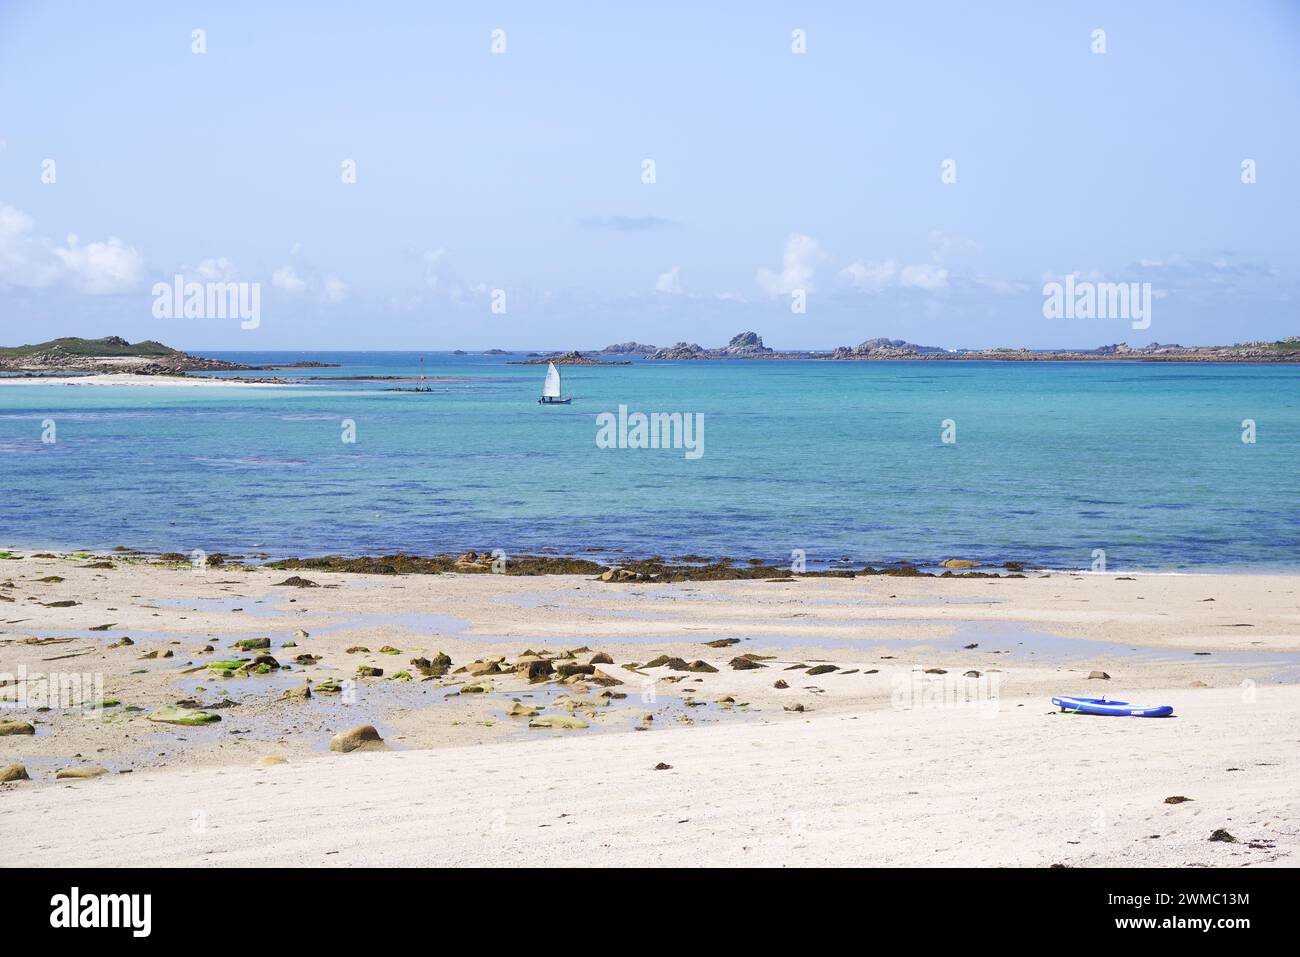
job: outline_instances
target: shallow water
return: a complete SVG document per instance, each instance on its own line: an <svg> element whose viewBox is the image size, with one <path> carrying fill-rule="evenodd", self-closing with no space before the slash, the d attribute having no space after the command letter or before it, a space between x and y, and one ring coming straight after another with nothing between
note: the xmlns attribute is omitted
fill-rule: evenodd
<svg viewBox="0 0 1300 957"><path fill-rule="evenodd" d="M0 388L0 525L9 543L26 546L103 548L119 544L160 551L293 554L457 551L466 548L604 555L721 555L789 562L792 549L805 549L811 568L840 561L1020 559L1050 567L1087 568L1101 547L1111 569L1300 568L1300 366L1109 363L954 363L702 362L566 368L573 405L546 409L535 402L544 369L506 364L510 357L428 355L428 374L457 376L430 394L396 393L383 382L313 383L285 390L47 387ZM688 461L681 450L597 449L595 416L624 404L634 411L704 413L705 455ZM418 354L315 355L347 365L312 375L419 374ZM56 445L39 441L46 417L59 424ZM957 444L939 441L943 419L957 422ZM1256 420L1258 443L1242 444L1241 422ZM341 442L344 419L356 422L356 444ZM267 362L268 355L229 356Z"/></svg>

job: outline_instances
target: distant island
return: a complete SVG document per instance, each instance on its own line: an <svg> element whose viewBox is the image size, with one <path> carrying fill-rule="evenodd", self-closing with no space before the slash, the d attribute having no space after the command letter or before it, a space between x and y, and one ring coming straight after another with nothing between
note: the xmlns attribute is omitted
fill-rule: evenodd
<svg viewBox="0 0 1300 957"><path fill-rule="evenodd" d="M735 335L724 347L708 348L682 341L663 349L633 341L609 345L590 354L575 350L528 354L529 358L509 362L513 365L629 365L631 360L606 359L602 356L637 356L649 361L803 360L846 361L924 360L1029 362L1036 361L1257 362L1300 362L1300 336L1290 336L1273 342L1251 342L1214 346L1189 346L1155 343L1135 348L1122 342L1091 349L1031 350L1023 348L963 349L953 350L896 339L872 338L853 346L841 346L831 350L776 350L765 345L761 336L749 330ZM251 365L189 354L152 340L132 343L116 335L95 339L67 337L36 344L0 348L0 374L48 377L71 373L182 376L192 372L333 368L339 364L307 360L284 364ZM494 348L483 355L509 356L514 354Z"/></svg>
<svg viewBox="0 0 1300 957"><path fill-rule="evenodd" d="M137 375L180 376L196 371L255 371L292 368L335 368L338 364L306 360L287 364L251 365L193 355L149 339L134 344L117 335L95 339L66 337L35 344L0 348L0 372L46 375L65 373L91 373L100 374L127 373Z"/></svg>
<svg viewBox="0 0 1300 957"><path fill-rule="evenodd" d="M631 364L629 360L615 361L596 359L577 351L571 351L563 353L548 354L509 363L513 365L536 365L552 363L559 365L627 365Z"/></svg>
<svg viewBox="0 0 1300 957"><path fill-rule="evenodd" d="M853 346L840 346L830 351L800 350L778 351L764 345L762 337L750 331L735 335L724 347L706 349L694 343L680 342L670 347L657 350L647 356L649 360L816 360L837 361L871 360L1070 361L1103 361L1107 360L1193 362L1300 362L1300 336L1292 336L1273 342L1252 342L1223 346L1188 346L1154 343L1137 348L1120 342L1088 350L1034 350L1003 347L979 350L960 349L953 350L895 339L873 338Z"/></svg>

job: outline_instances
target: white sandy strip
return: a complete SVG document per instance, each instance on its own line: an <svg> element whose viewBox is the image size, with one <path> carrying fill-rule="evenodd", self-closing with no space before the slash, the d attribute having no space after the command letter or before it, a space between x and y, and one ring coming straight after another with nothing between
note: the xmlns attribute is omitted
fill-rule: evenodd
<svg viewBox="0 0 1300 957"><path fill-rule="evenodd" d="M31 386L66 385L73 386L133 386L179 388L212 387L280 388L294 383L279 383L249 382L197 376L159 376L128 373L108 373L74 376L0 377L0 385L19 386Z"/></svg>
<svg viewBox="0 0 1300 957"><path fill-rule="evenodd" d="M1011 707L991 718L960 710L865 711L855 715L786 715L773 722L589 735L424 751L329 755L279 766L165 771L119 775L51 787L24 783L0 789L0 838L7 866L314 865L1049 865L1294 865L1300 844L1300 752L1294 720L1300 692L1295 686L1262 686L1248 705L1236 691L1204 690L1190 695L1179 719L1153 720L1050 715L1051 705ZM1242 843L1208 842L1217 828L1229 829ZM1178 794L1194 801L1168 806L1163 798ZM661 760L673 770L651 770Z"/></svg>

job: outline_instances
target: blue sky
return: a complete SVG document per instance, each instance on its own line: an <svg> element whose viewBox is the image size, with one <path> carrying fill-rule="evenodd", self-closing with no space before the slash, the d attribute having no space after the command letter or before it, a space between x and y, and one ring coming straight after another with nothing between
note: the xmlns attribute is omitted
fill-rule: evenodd
<svg viewBox="0 0 1300 957"><path fill-rule="evenodd" d="M748 328L778 347L830 347L880 335L950 346L1091 346L1113 341L1211 343L1299 334L1300 3L872 3L596 4L265 3L4 3L0 6L0 340L6 344L69 334L150 337L192 349L594 347L621 340L718 344ZM150 288L178 273L262 283L262 324L153 318ZM1118 320L1045 320L1042 283L1066 275L1153 284L1153 324L1141 332ZM793 288L806 289L807 313L790 311ZM1256 161L1257 183L1241 183L1244 159ZM956 160L956 183L941 182L941 162ZM490 311L493 289L505 290L505 314ZM193 29L204 29L207 53L192 53ZM807 53L791 52L794 29L805 30ZM356 161L356 183L342 183L342 162ZM1105 30L1106 53L1092 53L1094 29ZM44 160L55 160L55 183L41 182ZM505 53L492 53L492 31L504 30ZM655 161L655 183L643 183L643 160Z"/></svg>

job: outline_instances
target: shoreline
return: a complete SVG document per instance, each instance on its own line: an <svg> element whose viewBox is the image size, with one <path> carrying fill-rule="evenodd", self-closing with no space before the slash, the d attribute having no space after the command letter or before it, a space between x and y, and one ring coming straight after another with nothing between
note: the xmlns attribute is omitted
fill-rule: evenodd
<svg viewBox="0 0 1300 957"><path fill-rule="evenodd" d="M130 373L92 373L78 376L52 376L42 375L20 376L0 376L0 386L9 385L36 386L48 385L73 386L160 387L252 387L279 388L297 384L266 381L253 381L225 378L190 376L166 376Z"/></svg>
<svg viewBox="0 0 1300 957"><path fill-rule="evenodd" d="M25 823L15 863L97 862L106 864L481 863L503 855L544 866L650 852L657 862L779 863L790 840L828 862L904 862L919 850L935 863L1292 865L1300 854L1300 809L1293 785L1300 761L1288 739L1300 714L1300 576L802 577L775 584L757 580L610 583L582 575L366 574L218 565L205 570L82 554L0 561L1 720L29 722L35 733L0 736L0 767L21 763L30 779L0 784L0 814ZM98 675L103 706L86 718L78 708L15 707L50 672ZM1176 708L1172 720L1112 719L1060 714L1050 695L1087 693ZM332 753L330 738L366 723L377 729L389 753ZM212 726L182 727L152 720L176 705L220 718ZM217 662L264 655L275 664L263 673L232 674ZM228 809L253 804L284 824L270 833ZM98 779L55 780L58 769L104 767ZM1227 828L1243 843L1223 846L1205 840L1212 829ZM516 668L531 660L549 662L535 681ZM267 648L244 653L234 643L264 636ZM1062 786L1084 802L1073 812L1059 800ZM1172 793L1193 798L1181 808L1162 803ZM579 830L543 828L561 817ZM210 831L191 830L200 811ZM537 716L561 726L532 728Z"/></svg>
<svg viewBox="0 0 1300 957"><path fill-rule="evenodd" d="M0 719L30 722L35 734L0 736L0 767L20 762L31 779L0 785L0 813L23 822L27 838L14 861L49 864L73 855L120 865L299 862L333 850L347 863L378 863L385 854L432 864L492 860L508 846L484 839L493 812L519 823L524 859L540 864L634 853L649 838L664 860L740 863L769 859L798 815L827 861L902 861L932 838L962 863L1291 864L1300 852L1300 813L1292 784L1300 764L1288 737L1300 715L1300 576L802 577L779 583L752 580L610 583L582 575L401 575L215 566L205 571L87 553L0 561L0 698ZM104 706L89 721L79 709L16 707L19 668L27 687L50 672L99 675ZM1052 694L1090 694L1176 708L1172 720L1117 719L1064 715L1050 704ZM224 811L253 800L304 824L249 840L251 823ZM364 723L376 727L390 753L331 753L330 738ZM602 840L575 846L539 826L563 812ZM220 717L212 726L182 727L150 720L176 704ZM268 655L278 667L240 676L214 662ZM557 669L533 681L515 668L532 651ZM98 779L54 780L59 768L103 766ZM531 728L530 711L577 722L574 728ZM1086 813L1061 806L1063 781L1085 798ZM199 838L189 830L193 813L206 808L213 831ZM1204 839L1223 826L1244 842L1220 847ZM447 826L411 830L411 808ZM1099 801L1111 816L1105 831L1088 831ZM451 659L441 676L420 670L443 653ZM244 652L234 642L265 637L269 648ZM1161 803L1171 793L1194 800L1178 809ZM780 797L770 808L749 797L759 792ZM140 840L143 830L175 839ZM1117 794L1117 775L1134 785Z"/></svg>
<svg viewBox="0 0 1300 957"><path fill-rule="evenodd" d="M698 555L685 548L685 554L669 560L658 556L635 557L599 548L541 554L529 550L507 551L504 574L512 576L598 575L609 569L647 569L669 573L663 581L714 580L767 580L781 578L878 577L903 578L1008 578L1057 575L1104 578L1118 576L1165 577L1244 577L1300 575L1300 563L1271 565L1210 565L1192 568L1177 568L1118 565L1097 572L1090 568L1043 565L1013 559L981 561L966 568L943 568L943 559L901 559L884 562L859 560L824 562L809 559L807 572L792 572L788 564L773 564L762 559ZM260 549L249 552L210 552L208 558L228 567L331 571L355 574L374 573L375 567L391 565L392 570L382 573L399 576L449 573L492 573L492 553L454 550L424 554L376 551L305 556L270 552ZM8 552L66 558L77 555L184 566L193 564L189 555L165 550L137 549L119 545L27 544L21 541L0 542L0 563ZM468 555L479 555L478 561L465 562Z"/></svg>

